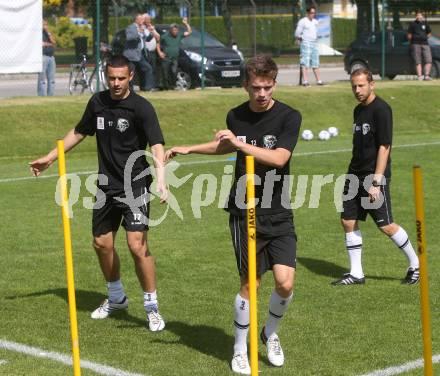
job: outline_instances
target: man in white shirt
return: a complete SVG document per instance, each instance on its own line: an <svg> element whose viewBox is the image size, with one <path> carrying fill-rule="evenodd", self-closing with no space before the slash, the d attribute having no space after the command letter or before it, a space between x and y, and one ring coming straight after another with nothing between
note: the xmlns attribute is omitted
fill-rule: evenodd
<svg viewBox="0 0 440 376"><path fill-rule="evenodd" d="M318 22L315 18L316 14L316 8L312 6L307 8L307 16L301 19L298 23L295 33L296 38L300 44L300 62L302 74L302 85L306 87L310 86L308 79L308 69L312 68L318 85L323 85L319 72L319 55L317 43L318 36L317 33L317 26Z"/></svg>

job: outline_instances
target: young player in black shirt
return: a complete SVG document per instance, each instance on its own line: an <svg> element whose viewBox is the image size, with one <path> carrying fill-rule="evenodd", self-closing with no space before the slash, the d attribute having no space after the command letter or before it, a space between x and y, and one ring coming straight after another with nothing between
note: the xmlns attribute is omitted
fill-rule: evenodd
<svg viewBox="0 0 440 376"><path fill-rule="evenodd" d="M347 179L344 191L343 210L341 214L341 220L345 233L345 240L351 266L350 273L344 274L341 279L332 282L333 285L341 285L364 284L365 280L361 262L362 244L362 238L358 224L358 220L365 221L367 214L371 215L379 229L385 234L401 249L408 259L409 265L404 281L408 284L416 284L419 279L419 261L405 230L394 222L392 218L390 192L391 164L390 156L392 140L392 112L390 106L374 94L374 82L370 71L362 68L351 73L351 82L353 93L360 104L354 109L353 139L353 154L349 167ZM352 180L359 182L359 188L354 194L350 185Z"/></svg>
<svg viewBox="0 0 440 376"><path fill-rule="evenodd" d="M152 179L150 174L139 179L134 179L149 167L145 154L145 149L149 144L153 156L157 177L157 191L160 195L161 202L166 201L168 193L165 183L163 162L164 156L164 140L154 108L148 101L129 90L129 83L133 76L133 71L129 62L125 57L115 56L108 61L107 72L109 90L98 93L92 96L78 125L64 136L65 151L67 152L81 142L87 135L96 137L98 153L99 171L98 188L93 213L93 245L96 251L101 269L107 282L108 298L90 315L94 319L104 319L114 311L127 308L128 302L120 277L120 266L119 257L114 247L115 236L121 222L126 230L128 246L134 259L136 272L141 286L144 292L144 304L150 331L161 331L165 324L158 310L154 260L147 247L147 237L149 209L149 189ZM30 163L31 172L37 177L57 159L57 148L45 156Z"/></svg>
<svg viewBox="0 0 440 376"><path fill-rule="evenodd" d="M268 319L260 337L267 346L269 361L276 366L282 366L284 362L284 355L276 332L279 322L293 297L293 287L296 263L296 239L290 202L289 175L289 162L298 138L301 116L299 112L272 98L276 82L277 67L273 59L263 56L258 56L246 62L244 87L250 100L231 110L227 116L228 129L217 132L214 141L198 145L174 147L167 151L166 158L193 153L202 154L223 154L237 152L235 175L235 181L232 187L227 208L230 214L230 227L240 278L240 290L235 299L235 338L234 353L231 364L232 371L242 374L250 374L247 352L247 336L249 325L249 301L247 261L247 227L245 205L245 156L250 155L255 157L257 232L257 286L260 282L262 274L272 268L275 281L275 288L270 298Z"/></svg>

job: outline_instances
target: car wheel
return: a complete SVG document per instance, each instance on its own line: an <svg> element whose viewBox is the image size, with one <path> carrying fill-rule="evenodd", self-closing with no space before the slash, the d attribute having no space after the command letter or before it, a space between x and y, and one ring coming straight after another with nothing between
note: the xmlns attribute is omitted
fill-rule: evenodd
<svg viewBox="0 0 440 376"><path fill-rule="evenodd" d="M391 80L392 80L397 76L394 74L389 74L385 76L387 77L387 78Z"/></svg>
<svg viewBox="0 0 440 376"><path fill-rule="evenodd" d="M433 62L431 69L430 76L433 78L440 78L440 63L438 62Z"/></svg>
<svg viewBox="0 0 440 376"><path fill-rule="evenodd" d="M350 66L350 73L351 73L356 70L361 69L363 69L368 68L366 64L364 62L360 61L353 61Z"/></svg>
<svg viewBox="0 0 440 376"><path fill-rule="evenodd" d="M178 71L177 74L176 84L176 88L180 90L186 90L190 89L192 85L192 81L190 75L187 73L183 71Z"/></svg>

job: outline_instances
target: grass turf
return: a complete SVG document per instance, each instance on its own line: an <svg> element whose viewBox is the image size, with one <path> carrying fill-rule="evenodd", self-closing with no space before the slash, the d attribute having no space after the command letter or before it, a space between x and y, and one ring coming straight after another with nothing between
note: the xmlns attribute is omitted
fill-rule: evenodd
<svg viewBox="0 0 440 376"><path fill-rule="evenodd" d="M225 212L217 208L218 198L208 207L201 209L202 219L194 219L190 202L193 180L197 174L212 173L220 180L225 165L234 162L226 161L181 166L176 173L179 177L196 174L182 187L174 191L182 210L184 221L171 212L163 223L149 232L149 243L157 262L160 308L167 322L166 331L152 334L146 330L141 294L122 230L116 240L122 264L122 277L131 302L129 310L104 321L92 321L89 315L105 296L105 286L91 244L91 212L75 205L72 230L81 358L146 375L228 375L233 342L232 303L237 290L238 280ZM264 348L260 344L260 369L267 375L356 375L422 358L419 287L400 285L406 266L405 257L368 222L362 225L364 240L364 268L368 279L365 287L333 288L328 283L346 270L347 260L339 218L333 203L333 184L323 188L318 209L309 208L308 194L304 205L295 211L295 222L298 235L298 263L295 299L281 325L280 336L286 357L285 367L274 370L268 363ZM0 290L4 299L0 309L0 338L63 353L70 354L70 344L60 208L54 202L56 178L8 181L3 179L27 176L26 162L45 152L79 120L87 98L20 98L0 101L0 113L3 121L0 125L0 203L2 214L0 221ZM435 229L439 208L436 185L440 177L438 162L440 135L440 107L431 104L438 91L437 84L399 83L378 83L377 93L390 103L394 109L393 204L395 221L405 227L415 245L414 212L411 167L416 163L423 167L430 271L431 301L434 355L439 353L439 299L434 288L440 281L438 252L439 236ZM352 108L356 104L347 85L334 85L322 88L279 88L275 97L301 110L304 119L302 128L316 132L333 124L340 129L340 136L325 143L300 141L291 163L294 175L339 175L345 172L350 154L351 140ZM157 110L168 145L202 142L210 139L214 131L223 128L226 111L246 99L244 91L232 89L153 94L149 96ZM33 358L0 349L1 375L59 375L71 372L68 367L49 360ZM88 139L68 155L68 171L93 171L97 165L94 139ZM266 274L259 295L260 328L266 317L268 299L273 285L271 276ZM190 156L176 160L182 162L221 159ZM152 211L156 217L164 212L153 200ZM302 155L301 153L339 151L327 154ZM46 174L57 174L54 165ZM421 375L421 369L405 374ZM81 198L91 195L83 188ZM411 147L397 147L412 144L427 144ZM95 374L86 370L85 375Z"/></svg>

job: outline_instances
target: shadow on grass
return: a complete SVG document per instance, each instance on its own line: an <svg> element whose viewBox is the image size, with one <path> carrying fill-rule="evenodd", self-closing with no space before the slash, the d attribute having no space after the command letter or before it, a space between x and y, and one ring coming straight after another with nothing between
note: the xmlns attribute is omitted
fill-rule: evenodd
<svg viewBox="0 0 440 376"><path fill-rule="evenodd" d="M323 260L311 258L303 257L298 257L297 262L306 268L311 272L315 274L335 278L340 278L343 274L347 272L347 268L338 265L334 263Z"/></svg>
<svg viewBox="0 0 440 376"><path fill-rule="evenodd" d="M298 263L305 267L311 272L318 275L321 275L337 279L341 277L345 273L350 272L346 267L342 267L334 263L323 260L311 258L303 257L297 258ZM392 281L401 280L400 278L383 276L378 276L366 275L366 279L377 280L385 280Z"/></svg>
<svg viewBox="0 0 440 376"><path fill-rule="evenodd" d="M159 338L151 341L154 342L167 344L171 343L184 345L206 355L215 357L220 360L229 362L234 341L233 337L225 333L223 329L205 325L193 325L177 321L167 321L165 329L179 337L176 341L167 341ZM78 311L91 312L107 297L103 294L92 291L76 290L76 303ZM129 327L139 327L146 328L146 320L129 314L127 310L113 313L111 319L119 321L120 323L125 322L126 323L118 326L122 328ZM6 299L11 300L38 297L52 295L62 299L67 303L67 288L56 288L33 293L11 296L7 296Z"/></svg>
<svg viewBox="0 0 440 376"><path fill-rule="evenodd" d="M78 311L88 312L90 313L98 307L107 297L106 295L94 291L80 290L75 290L76 300L76 306ZM67 288L58 288L56 289L50 289L43 291L20 295L12 296L7 296L6 299L12 300L16 299L29 298L53 295L64 300L68 305L68 299ZM146 320L131 315L125 310L115 312L111 315L111 319L135 324L135 326L144 327L146 326ZM131 327L134 325L119 325L119 327Z"/></svg>
<svg viewBox="0 0 440 376"><path fill-rule="evenodd" d="M170 321L166 323L165 330L172 332L179 337L176 341L168 341L160 339L151 341L154 342L164 344L180 344L195 350L203 354L214 357L222 361L229 362L232 355L232 349L234 341L233 337L225 333L225 331L219 328L205 325L193 325L177 321Z"/></svg>
<svg viewBox="0 0 440 376"><path fill-rule="evenodd" d="M107 296L101 293L96 292L92 291L80 290L75 291L76 298L76 302L77 310L82 311L91 311L97 308L97 307ZM57 288L55 289L50 289L38 292L20 295L12 296L7 296L6 299L12 300L16 299L38 297L42 296L53 295L58 297L68 302L67 293L67 288Z"/></svg>

